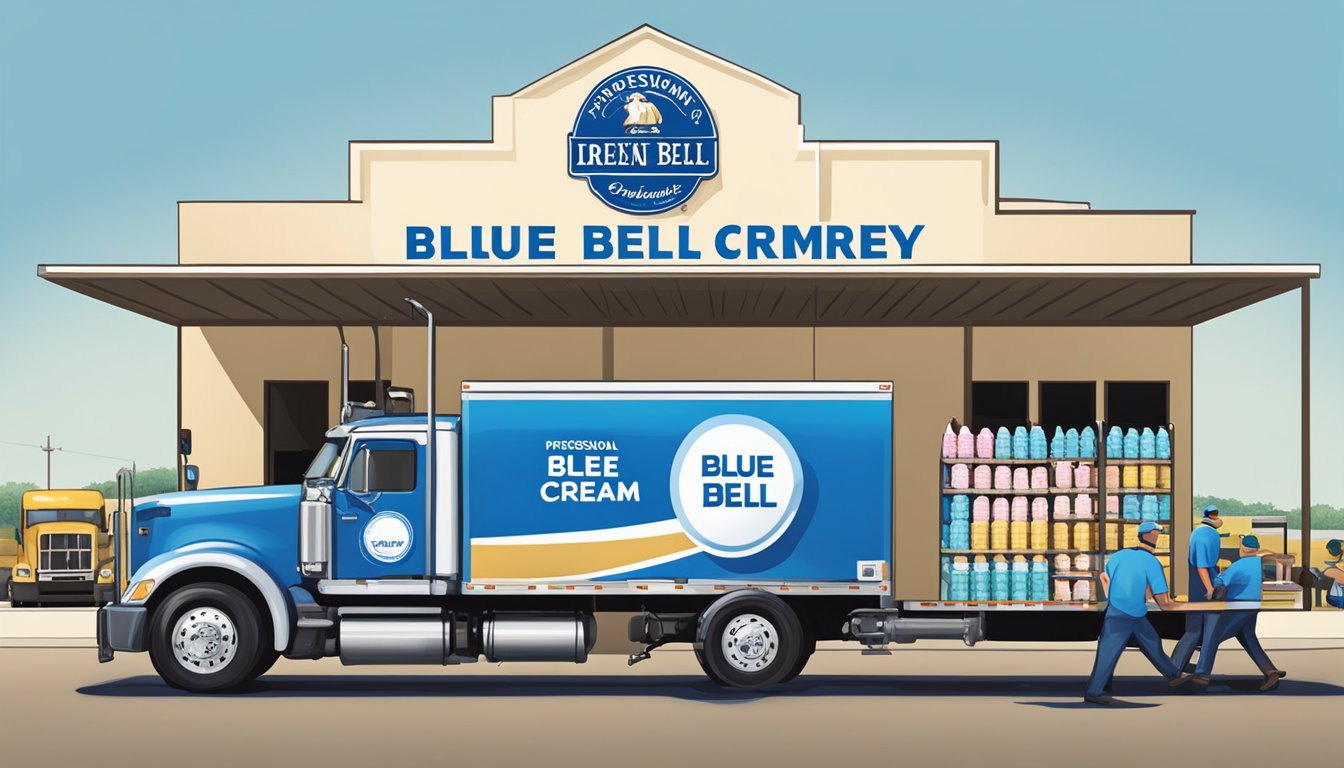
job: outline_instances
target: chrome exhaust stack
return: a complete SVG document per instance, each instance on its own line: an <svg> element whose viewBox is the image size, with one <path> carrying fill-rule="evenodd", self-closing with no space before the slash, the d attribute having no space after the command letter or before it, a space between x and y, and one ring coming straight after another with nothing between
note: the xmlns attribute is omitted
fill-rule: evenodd
<svg viewBox="0 0 1344 768"><path fill-rule="evenodd" d="M349 399L349 347L345 338L343 327L338 325L337 329L340 337L341 347L341 387L339 423L343 424L348 422L351 410Z"/></svg>
<svg viewBox="0 0 1344 768"><path fill-rule="evenodd" d="M425 530L429 533L427 541L435 543L434 509L436 470L436 445L437 441L436 420L436 328L433 313L422 304L414 299L408 297L404 299L415 312L425 317L427 325L427 414L425 490L426 496L426 521ZM429 545L426 549L426 573L431 576L435 575L434 547Z"/></svg>

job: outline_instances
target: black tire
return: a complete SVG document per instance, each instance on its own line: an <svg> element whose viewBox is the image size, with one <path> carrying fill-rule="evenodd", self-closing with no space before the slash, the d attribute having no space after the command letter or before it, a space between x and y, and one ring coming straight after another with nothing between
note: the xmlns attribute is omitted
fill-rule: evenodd
<svg viewBox="0 0 1344 768"><path fill-rule="evenodd" d="M249 683L269 665L264 662L274 653L269 637L263 637L264 622L255 604L238 590L225 584L205 583L181 588L167 596L155 609L150 619L149 652L154 668L169 686L200 693L229 691ZM184 648L175 648L174 640L189 644Z"/></svg>
<svg viewBox="0 0 1344 768"><path fill-rule="evenodd" d="M264 647L259 655L256 663L250 673L250 679L255 680L266 674L278 660L280 654L271 647Z"/></svg>
<svg viewBox="0 0 1344 768"><path fill-rule="evenodd" d="M804 642L796 664L780 681L781 684L790 682L800 675L816 649L816 639L809 632Z"/></svg>
<svg viewBox="0 0 1344 768"><path fill-rule="evenodd" d="M753 688L780 682L798 665L804 642L803 628L794 612L780 600L768 596L753 595L735 599L710 615L704 636L702 665L710 679L721 685L739 688ZM760 657L754 659L749 650L731 659L725 653L725 635L745 637L741 632L749 632L759 641ZM747 668L762 663L758 668Z"/></svg>
<svg viewBox="0 0 1344 768"><path fill-rule="evenodd" d="M730 684L726 681L718 677L716 672L710 667L704 651L700 649L695 649L694 654L703 671L710 681L718 685L728 687Z"/></svg>

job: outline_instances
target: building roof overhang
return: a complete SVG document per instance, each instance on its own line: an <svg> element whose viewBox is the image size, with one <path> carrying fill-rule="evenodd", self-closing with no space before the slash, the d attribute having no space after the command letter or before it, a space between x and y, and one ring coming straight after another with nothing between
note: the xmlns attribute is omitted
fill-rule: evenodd
<svg viewBox="0 0 1344 768"><path fill-rule="evenodd" d="M1303 286L1320 275L1320 265L1167 264L1111 265L841 265L612 267L573 265L474 267L403 265L40 265L37 274L47 281L173 326L420 326L402 299L412 296L428 306L444 326L1192 326Z"/></svg>

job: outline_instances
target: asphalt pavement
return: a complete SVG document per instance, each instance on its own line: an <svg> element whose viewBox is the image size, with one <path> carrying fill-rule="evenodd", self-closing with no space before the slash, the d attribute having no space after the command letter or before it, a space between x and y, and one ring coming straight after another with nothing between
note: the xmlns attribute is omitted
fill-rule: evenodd
<svg viewBox="0 0 1344 768"><path fill-rule="evenodd" d="M1344 707L1344 642L1320 640L1270 642L1271 657L1290 674L1274 693L1258 693L1259 675L1235 643L1220 655L1214 683L1206 694L1174 694L1136 651L1126 652L1116 680L1117 704L1105 709L1081 703L1083 683L1092 663L1091 646L927 643L893 648L891 655L862 655L856 650L819 650L803 675L789 685L754 691L723 690L705 680L690 651L663 649L631 669L620 656L596 656L587 664L478 664L455 667L342 667L338 660L282 661L245 693L209 696L185 694L162 684L144 654L124 654L100 666L93 648L0 647L5 765L176 765L245 767L262 765L367 766L679 766L722 765L811 766L854 765L1042 767L1060 762L1090 766L1164 764L1185 758L1239 765L1307 765L1337 763L1337 733Z"/></svg>

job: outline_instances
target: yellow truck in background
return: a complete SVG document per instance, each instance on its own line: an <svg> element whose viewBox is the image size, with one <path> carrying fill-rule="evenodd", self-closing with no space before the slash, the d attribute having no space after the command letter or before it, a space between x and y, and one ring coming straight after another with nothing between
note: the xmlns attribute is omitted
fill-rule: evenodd
<svg viewBox="0 0 1344 768"><path fill-rule="evenodd" d="M18 550L17 533L15 528L0 528L0 599L8 596L8 584L13 567L17 561Z"/></svg>
<svg viewBox="0 0 1344 768"><path fill-rule="evenodd" d="M9 598L13 607L24 607L51 604L75 604L98 605L111 601L113 592L113 542L103 495L96 490L34 490L23 493L16 559L9 580Z"/></svg>

